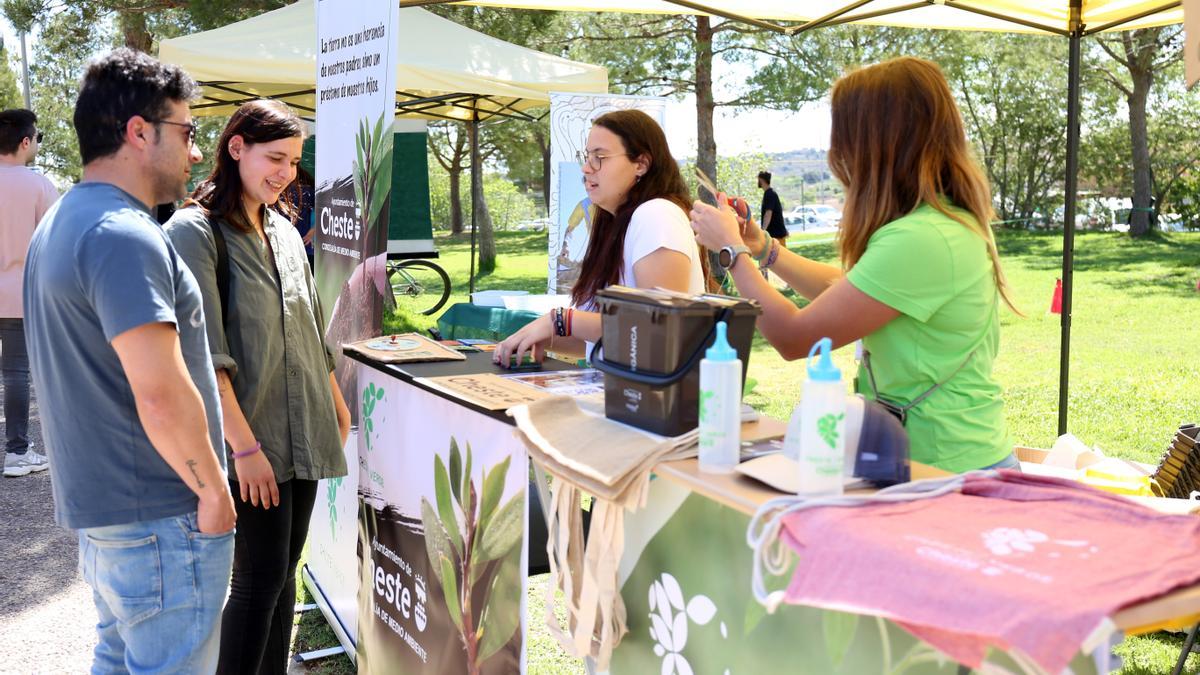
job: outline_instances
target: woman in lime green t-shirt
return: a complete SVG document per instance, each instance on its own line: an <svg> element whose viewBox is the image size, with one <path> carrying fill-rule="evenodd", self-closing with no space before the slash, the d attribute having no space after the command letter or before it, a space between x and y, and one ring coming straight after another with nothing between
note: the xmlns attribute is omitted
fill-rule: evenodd
<svg viewBox="0 0 1200 675"><path fill-rule="evenodd" d="M1013 308L989 223L992 215L990 185L971 157L960 114L940 69L932 62L905 56L858 70L841 78L832 89L832 132L828 159L832 172L846 187L846 200L838 238L842 267L813 262L770 241L753 221L741 224L721 196L719 209L697 202L690 217L699 242L712 250L728 249L722 256L742 295L760 301L764 311L758 322L759 330L786 359L803 358L818 339L828 336L838 347L862 338L867 356L858 380L861 393L903 408L913 459L952 471L1017 466L1005 425L1001 389L991 374L999 343L999 303ZM812 303L801 310L764 280L761 268L769 268Z"/></svg>

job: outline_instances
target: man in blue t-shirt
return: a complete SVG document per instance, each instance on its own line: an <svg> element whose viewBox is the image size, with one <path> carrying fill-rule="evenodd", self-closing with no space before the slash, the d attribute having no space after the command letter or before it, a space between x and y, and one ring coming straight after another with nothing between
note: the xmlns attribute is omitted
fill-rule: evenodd
<svg viewBox="0 0 1200 675"><path fill-rule="evenodd" d="M231 569L235 513L225 474L221 415L198 285L153 217L152 206L184 197L191 166L201 159L187 102L197 94L196 84L181 70L129 49L118 49L90 63L85 74L73 116L84 166L83 179L46 214L29 247L24 284L25 327L33 379L38 392L58 523L78 530L81 572L92 588L99 617L93 672L212 672L216 667L220 618Z"/></svg>

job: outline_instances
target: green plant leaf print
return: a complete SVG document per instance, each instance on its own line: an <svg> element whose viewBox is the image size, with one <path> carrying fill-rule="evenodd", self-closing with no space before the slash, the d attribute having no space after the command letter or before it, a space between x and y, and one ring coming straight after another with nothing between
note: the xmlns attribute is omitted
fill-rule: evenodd
<svg viewBox="0 0 1200 675"><path fill-rule="evenodd" d="M838 425L844 418L844 414L835 415L831 413L819 418L817 426L819 435L830 448L836 448L839 435Z"/></svg>

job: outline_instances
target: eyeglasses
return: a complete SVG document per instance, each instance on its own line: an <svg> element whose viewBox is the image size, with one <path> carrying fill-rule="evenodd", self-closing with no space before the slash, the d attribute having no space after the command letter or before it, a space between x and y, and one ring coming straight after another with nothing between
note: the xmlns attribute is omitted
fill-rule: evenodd
<svg viewBox="0 0 1200 675"><path fill-rule="evenodd" d="M609 158L619 156L629 157L629 153L616 153L609 155L601 155L592 151L577 151L576 157L580 164L589 166L592 170L599 171L602 166L602 161Z"/></svg>
<svg viewBox="0 0 1200 675"><path fill-rule="evenodd" d="M196 120L185 123L166 120L157 120L149 118L143 118L148 122L155 124L166 124L188 128L188 144L189 148L194 145L198 127ZM119 125L119 129L123 130L128 122Z"/></svg>
<svg viewBox="0 0 1200 675"><path fill-rule="evenodd" d="M40 144L43 141L44 133L45 132L38 130L35 137L36 142Z"/></svg>

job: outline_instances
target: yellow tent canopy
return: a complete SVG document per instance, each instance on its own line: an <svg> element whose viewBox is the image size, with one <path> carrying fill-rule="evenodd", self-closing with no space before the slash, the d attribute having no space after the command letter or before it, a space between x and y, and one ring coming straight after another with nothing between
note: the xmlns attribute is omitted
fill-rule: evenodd
<svg viewBox="0 0 1200 675"><path fill-rule="evenodd" d="M418 8L400 9L397 63L397 115L416 118L470 120L477 113L480 121L496 116L527 117L526 110L548 105L550 91L606 93L608 72L603 67L572 61L515 45L472 30ZM231 114L245 100L263 97L277 98L310 115L315 114L316 48L316 11L312 0L301 1L221 28L163 41L158 54L161 60L181 66L203 85L203 98L192 107L195 115Z"/></svg>
<svg viewBox="0 0 1200 675"><path fill-rule="evenodd" d="M482 6L568 11L591 11L669 14L706 14L734 19L784 32L797 32L805 23L821 21L822 25L849 23L921 28L1069 34L1071 0L691 0L472 0L463 4ZM1141 28L1182 22L1183 12L1179 0L1083 0L1081 20L1089 32L1108 30ZM401 5L434 4L427 0L401 0ZM786 26L775 22L789 22Z"/></svg>

